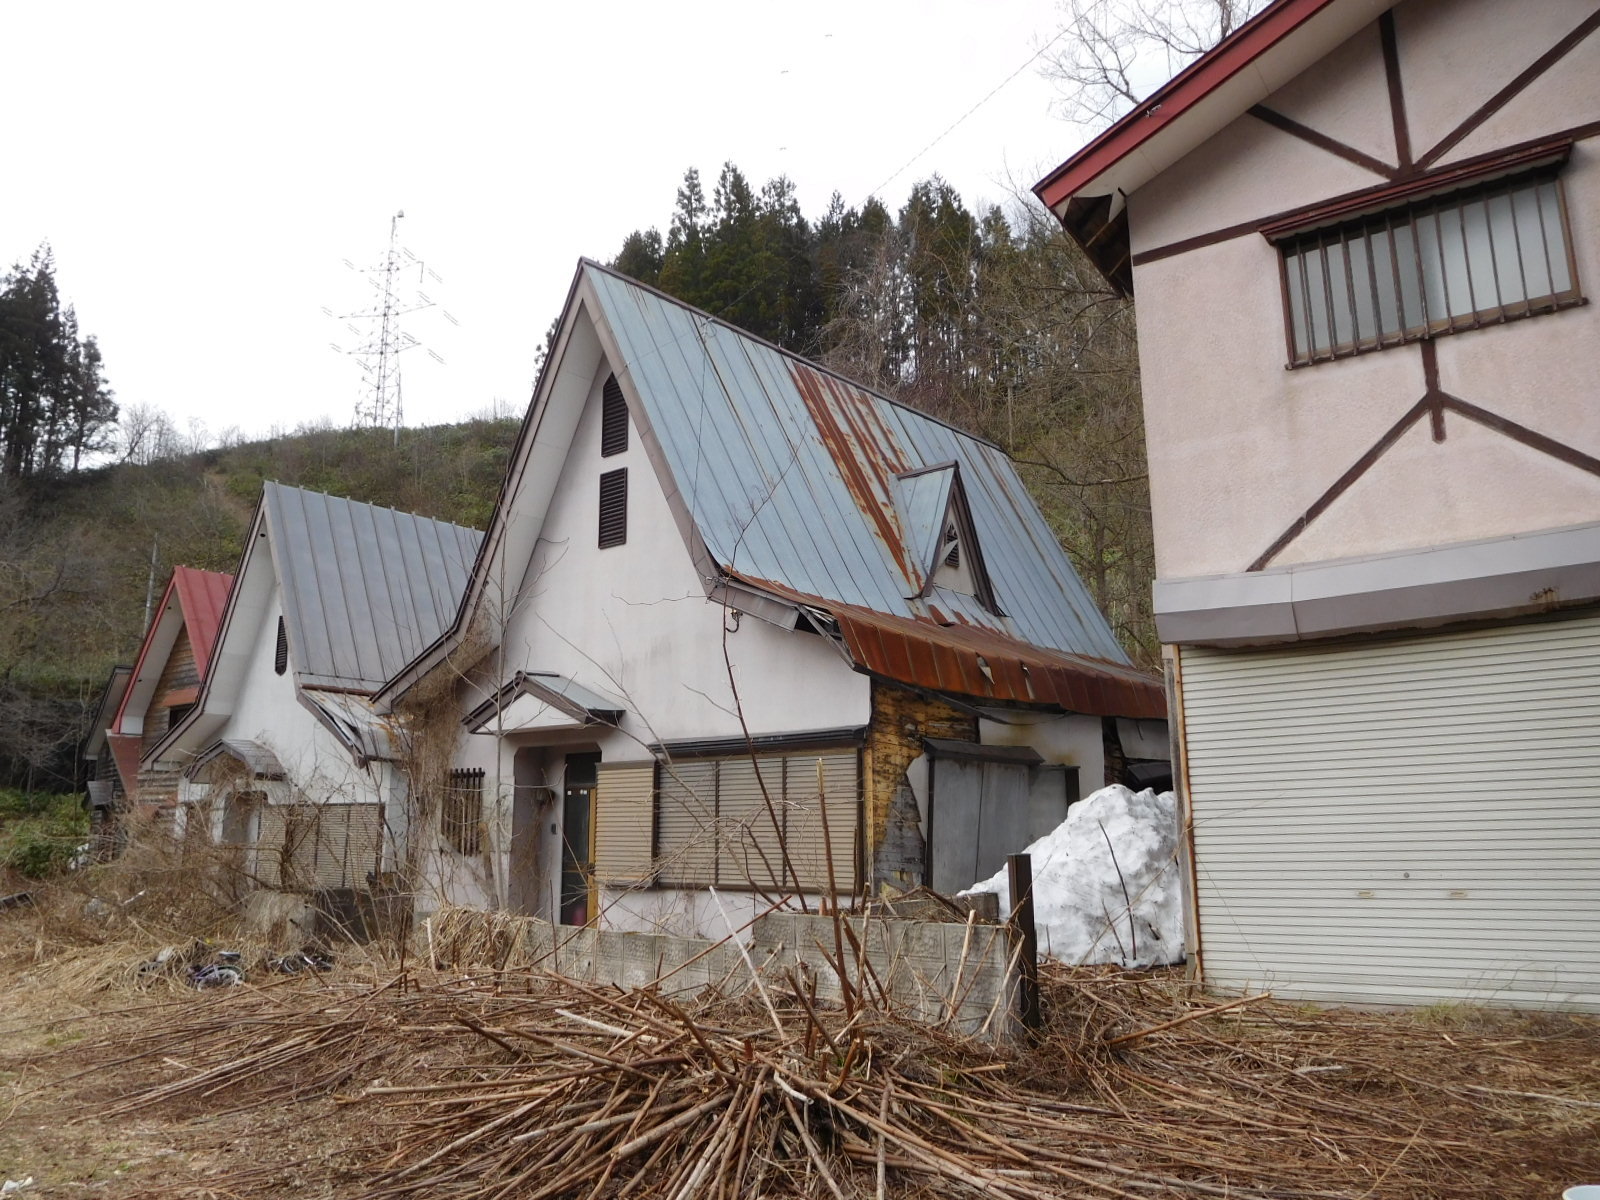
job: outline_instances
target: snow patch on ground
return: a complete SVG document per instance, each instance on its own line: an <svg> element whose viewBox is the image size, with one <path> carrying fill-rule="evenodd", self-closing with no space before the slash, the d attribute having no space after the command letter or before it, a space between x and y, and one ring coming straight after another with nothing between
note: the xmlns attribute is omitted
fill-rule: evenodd
<svg viewBox="0 0 1600 1200"><path fill-rule="evenodd" d="M1072 805L1064 822L1025 849L1031 858L1039 951L1069 964L1108 963L1144 968L1183 960L1182 898L1177 860L1178 831L1174 793L1135 792L1113 784ZM963 893L997 893L1002 915L1012 906L1005 868Z"/></svg>

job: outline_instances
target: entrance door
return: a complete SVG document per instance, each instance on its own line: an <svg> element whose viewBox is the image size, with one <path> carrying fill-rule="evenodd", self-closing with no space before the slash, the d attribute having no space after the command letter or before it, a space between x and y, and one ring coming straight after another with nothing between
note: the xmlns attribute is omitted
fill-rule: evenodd
<svg viewBox="0 0 1600 1200"><path fill-rule="evenodd" d="M561 859L560 924L584 926L593 918L592 814L599 759L599 754L576 754L567 756L565 769Z"/></svg>

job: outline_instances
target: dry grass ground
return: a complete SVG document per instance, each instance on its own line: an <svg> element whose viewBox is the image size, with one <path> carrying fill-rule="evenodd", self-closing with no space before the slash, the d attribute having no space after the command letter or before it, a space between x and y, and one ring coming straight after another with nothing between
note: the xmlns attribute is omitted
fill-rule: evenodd
<svg viewBox="0 0 1600 1200"><path fill-rule="evenodd" d="M183 928L120 908L111 920L84 917L82 888L44 896L34 910L0 913L0 970L7 982L0 1017L0 1178L36 1177L25 1196L358 1197L765 1195L835 1197L966 1195L1486 1200L1490 1197L1553 1198L1572 1182L1600 1182L1600 1022L1577 1016L1455 1008L1376 1014L1204 997L1170 974L1054 969L1045 974L1048 1027L1036 1044L1001 1052L911 1026L873 1006L868 984L850 1011L815 1009L793 991L679 1002L643 993L599 993L537 972L440 972L350 955L327 975L259 978L242 987L197 993L171 977L140 981L136 967ZM174 900L167 916L204 920ZM211 937L230 933L218 904Z"/></svg>

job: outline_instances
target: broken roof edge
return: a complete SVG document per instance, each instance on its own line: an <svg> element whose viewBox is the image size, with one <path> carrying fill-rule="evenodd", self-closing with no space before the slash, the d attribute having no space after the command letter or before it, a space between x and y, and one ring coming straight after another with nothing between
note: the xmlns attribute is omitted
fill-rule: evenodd
<svg viewBox="0 0 1600 1200"><path fill-rule="evenodd" d="M827 614L837 629L831 636L841 645L854 669L889 682L983 701L1012 703L1098 716L1164 719L1168 716L1163 682L1155 674L1124 663L1038 646L1002 632L966 624L943 626L930 621L884 613L793 591L783 585L729 572L744 585Z"/></svg>

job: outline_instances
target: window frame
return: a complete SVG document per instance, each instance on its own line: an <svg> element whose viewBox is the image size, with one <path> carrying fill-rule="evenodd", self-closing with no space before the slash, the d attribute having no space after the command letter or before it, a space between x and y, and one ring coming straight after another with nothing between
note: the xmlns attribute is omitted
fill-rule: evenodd
<svg viewBox="0 0 1600 1200"><path fill-rule="evenodd" d="M1262 231L1277 251L1287 369L1296 370L1585 305L1561 169L1565 158L1512 172L1452 181L1449 186L1399 198L1380 207L1368 207L1336 220ZM1508 300L1496 249L1490 202L1532 189L1537 197L1546 186L1552 189L1555 227L1545 228L1543 199L1534 200L1549 285L1555 288L1558 263L1564 263L1568 287L1529 297L1527 262L1534 261L1523 248L1514 203L1510 206L1510 228L1518 254L1517 270L1524 296ZM1338 342L1335 291L1343 291L1345 304L1355 311L1359 285L1351 269L1350 245L1364 245L1375 333L1363 337L1359 312L1347 313L1353 338ZM1299 267L1308 344L1304 352L1297 346L1291 261L1320 262L1323 294L1316 297L1329 335L1326 349L1315 337L1316 319L1307 287L1314 272ZM1480 305L1475 292L1474 263L1468 252L1467 210L1481 205L1494 302ZM1456 265L1443 260L1459 247L1471 310L1452 314L1450 273ZM1432 283L1422 260L1422 241L1417 231L1422 221L1432 221L1439 274ZM1393 296L1387 278L1379 287L1380 266L1371 248L1385 239ZM1400 267L1401 230L1407 230L1415 272ZM1435 317L1428 311L1430 287L1442 291L1446 312ZM1421 314L1421 323L1407 324L1408 284ZM1329 265L1344 267L1344 287L1328 284ZM1383 320L1384 299L1392 304L1395 320L1391 325ZM1450 214L1454 214L1454 240L1450 240ZM1330 258L1328 250L1337 247L1343 252Z"/></svg>
<svg viewBox="0 0 1600 1200"><path fill-rule="evenodd" d="M447 777L440 807L439 832L449 850L464 857L474 857L482 852L483 842L484 810L483 799L485 772L482 768L452 769Z"/></svg>
<svg viewBox="0 0 1600 1200"><path fill-rule="evenodd" d="M750 752L689 754L674 760L657 759L652 797L651 877L654 887L695 890L711 886L734 892L790 887L778 843L787 848L802 891L824 893L828 890L826 843L832 850L834 881L840 895L855 894L862 876L863 767L861 746L851 743L765 750ZM693 790L693 786L677 777L711 768L712 796L697 798L708 807L705 827L698 836L710 839L706 876L701 877L694 866L684 871L684 848L664 844L663 808L671 782ZM816 759L853 758L854 789L844 802L830 794L826 808L805 809L815 790ZM747 771L764 779L783 828L772 830L764 801L759 804L748 793L751 781L739 777ZM739 836L741 859L723 844L730 828L742 829L745 818L753 818L755 843ZM724 813L723 767L732 769L730 801L745 800L749 813ZM759 853L752 861L751 848L773 837L766 866L782 879L751 879L762 871ZM849 808L849 821L828 820L825 840L822 820L842 807Z"/></svg>

